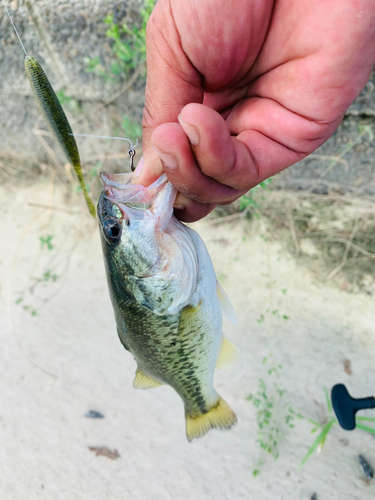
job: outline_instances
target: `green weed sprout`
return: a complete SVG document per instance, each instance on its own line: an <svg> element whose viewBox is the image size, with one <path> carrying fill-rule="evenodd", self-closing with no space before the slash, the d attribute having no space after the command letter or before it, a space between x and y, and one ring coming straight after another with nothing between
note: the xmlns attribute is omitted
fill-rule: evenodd
<svg viewBox="0 0 375 500"><path fill-rule="evenodd" d="M258 426L258 436L257 441L262 450L273 457L276 460L279 456L279 444L284 435L285 428L295 428L295 419L303 419L302 415L296 412L287 401L283 402L283 398L285 391L281 386L278 380L282 366L272 366L267 370L267 375L273 378L270 385L262 378L260 378L257 393L248 395L247 400L252 402L256 410L256 418ZM258 468L254 469L253 474L256 477L260 472L259 467L264 463L260 460L258 463ZM264 356L263 364L267 363L268 359Z"/></svg>
<svg viewBox="0 0 375 500"><path fill-rule="evenodd" d="M140 13L142 17L142 22L140 28L135 25L130 28L127 24L116 24L112 14L105 17L104 22L109 26L106 32L106 36L111 40L111 48L115 60L110 67L111 75L107 75L104 69L101 65L99 57L95 57L87 61L87 71L96 73L103 78L114 81L118 80L120 75L128 76L132 70L141 68L140 76L146 77L146 43L145 39L147 22L155 5L155 0L145 0L144 7Z"/></svg>
<svg viewBox="0 0 375 500"><path fill-rule="evenodd" d="M332 427L336 423L338 423L336 418L334 415L331 402L330 397L326 388L324 388L327 408L327 421L323 425L318 423L313 420L309 419L309 420L314 426L311 432L312 434L320 429L319 435L316 438L303 459L300 466L304 465L305 463L315 450L322 449L324 445L328 435ZM375 418L367 417L356 417L356 428L361 429L365 431L370 433L375 434L375 429L366 425L357 422L366 421L375 422Z"/></svg>
<svg viewBox="0 0 375 500"><path fill-rule="evenodd" d="M52 243L53 235L49 235L45 236L40 236L39 239L41 244L41 248L43 249L45 245L47 249L51 251L54 247Z"/></svg>
<svg viewBox="0 0 375 500"><path fill-rule="evenodd" d="M272 181L272 177L263 181L258 185L253 188L247 193L240 198L240 211L248 210L252 209L256 217L259 218L260 216L260 205L259 200L254 197L255 194L259 194L259 190L266 190ZM260 200L264 200L264 195L260 195Z"/></svg>
<svg viewBox="0 0 375 500"><path fill-rule="evenodd" d="M127 137L135 141L136 138L142 137L142 127L140 123L136 121L131 120L127 115L123 115L122 127Z"/></svg>
<svg viewBox="0 0 375 500"><path fill-rule="evenodd" d="M78 101L75 99L66 95L63 89L58 92L56 92L56 95L60 103L63 107L67 107L72 111L77 113L81 113L82 109Z"/></svg>

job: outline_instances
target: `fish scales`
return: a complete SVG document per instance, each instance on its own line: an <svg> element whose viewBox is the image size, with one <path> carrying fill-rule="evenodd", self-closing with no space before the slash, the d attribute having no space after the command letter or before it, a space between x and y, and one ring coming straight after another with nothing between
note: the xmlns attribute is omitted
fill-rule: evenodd
<svg viewBox="0 0 375 500"><path fill-rule="evenodd" d="M223 346L230 344L223 339L221 302L224 292L218 293L218 286L215 273L205 245L197 234L173 217L173 205L177 190L167 181L165 174L148 188L131 184L133 174L102 174L103 192L98 204L98 213L108 285L120 339L126 349L132 353L138 365L134 382L135 388L149 388L168 383L182 398L185 408L187 438L192 440L204 434L212 428L230 428L236 421L236 416L216 391L213 384L213 373ZM242 358L234 349L237 361Z"/></svg>
<svg viewBox="0 0 375 500"><path fill-rule="evenodd" d="M216 393L213 389L204 391L200 386L199 375L203 378L212 366L208 367L199 363L200 359L194 360L190 353L202 354L209 349L213 341L203 330L209 331L214 320L211 315L199 313L200 305L195 308L186 307L176 315L158 316L151 311L132 299L126 291L126 284L121 290L121 285L125 285L125 280L118 285L118 279L115 269L111 269L111 277L108 281L114 306L117 323L120 327L118 331L121 340L128 350L132 352L140 368L158 381L168 384L175 388L184 401L186 407L198 413L206 410L207 406L204 399L204 393L210 402L217 400ZM218 354L214 352L212 357Z"/></svg>

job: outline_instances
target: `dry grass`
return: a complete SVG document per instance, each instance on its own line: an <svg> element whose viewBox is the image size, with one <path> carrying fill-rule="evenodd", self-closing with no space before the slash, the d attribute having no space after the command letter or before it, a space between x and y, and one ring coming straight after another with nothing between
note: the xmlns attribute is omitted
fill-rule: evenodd
<svg viewBox="0 0 375 500"><path fill-rule="evenodd" d="M352 197L348 195L315 195L307 192L301 193L286 191L268 191L260 193L261 199L255 197L258 207L248 206L245 212L238 211L233 213L234 206L225 216L223 206L219 210L218 218L212 219L211 224L230 222L247 216L251 223L256 223L255 213L267 224L269 237L280 241L295 257L298 263L308 269L315 278L326 283L330 282L349 292L364 292L375 296L375 202Z"/></svg>

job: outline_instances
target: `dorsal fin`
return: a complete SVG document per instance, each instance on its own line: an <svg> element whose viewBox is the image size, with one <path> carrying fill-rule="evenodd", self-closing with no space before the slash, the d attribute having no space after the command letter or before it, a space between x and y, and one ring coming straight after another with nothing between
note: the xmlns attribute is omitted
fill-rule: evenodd
<svg viewBox="0 0 375 500"><path fill-rule="evenodd" d="M237 319L235 311L232 304L231 304L230 300L218 281L217 282L217 293L220 304L224 315L227 319L229 321L233 324L235 325L237 323Z"/></svg>
<svg viewBox="0 0 375 500"><path fill-rule="evenodd" d="M230 342L224 337L222 346L220 354L218 360L216 364L216 368L222 371L230 376L233 380L239 380L245 372L247 368L246 362L244 357L240 350L236 346Z"/></svg>

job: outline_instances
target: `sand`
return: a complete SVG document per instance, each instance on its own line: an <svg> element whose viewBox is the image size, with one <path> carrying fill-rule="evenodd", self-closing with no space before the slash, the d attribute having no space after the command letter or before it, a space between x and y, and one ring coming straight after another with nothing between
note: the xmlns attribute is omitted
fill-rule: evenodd
<svg viewBox="0 0 375 500"><path fill-rule="evenodd" d="M219 278L237 311L238 325L224 324L224 332L244 353L248 366L247 372L240 381L234 381L219 373L215 375L216 388L238 414L238 425L229 431L214 431L190 445L185 438L183 405L177 394L167 386L139 392L131 388L136 364L118 340L106 283L97 226L76 198L65 200L65 190L46 182L22 188L9 187L0 189L0 496L2 500L45 499L102 500L107 499L162 500L212 499L219 500L255 499L259 500L310 499L315 492L318 499L365 500L375 498L375 484L366 481L358 460L360 452L375 467L375 437L360 430L346 432L334 423L321 453L312 455L303 467L299 465L317 435L308 419L323 423L328 419L324 390L339 382L345 383L355 398L371 395L373 390L375 347L374 296L351 293L317 282L286 250L283 242L270 239L266 225L241 220L214 225L209 221L201 221L194 226L206 242ZM273 451L280 454L277 460L259 447L256 408L246 397L257 392L260 378L265 380L268 400L273 403L274 421L282 434ZM292 429L283 422L290 407L305 418L295 420ZM101 412L105 418L93 420L84 416L89 409ZM59 207L62 211L32 206L29 202ZM90 447L109 449L98 456ZM276 394L275 383L284 390L282 397ZM268 369L280 366L275 373L268 374Z"/></svg>

